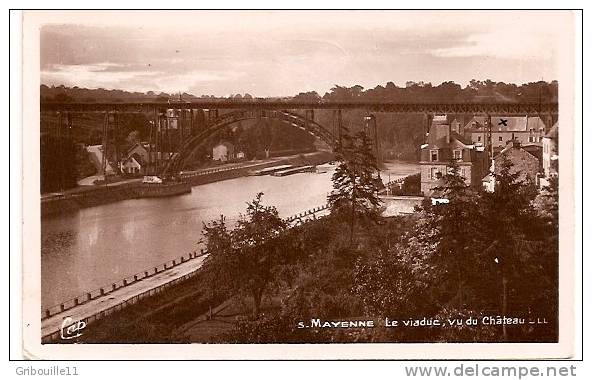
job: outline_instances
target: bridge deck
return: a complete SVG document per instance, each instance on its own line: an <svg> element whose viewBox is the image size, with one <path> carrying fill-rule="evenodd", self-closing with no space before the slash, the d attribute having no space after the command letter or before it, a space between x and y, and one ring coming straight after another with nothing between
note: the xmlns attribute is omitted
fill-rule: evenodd
<svg viewBox="0 0 592 380"><path fill-rule="evenodd" d="M283 110L298 109L304 110L321 109L333 110L360 109L375 112L414 113L486 114L495 115L519 115L549 113L557 114L558 110L558 103L434 103L424 102L408 103L351 101L347 102L324 102L256 99L251 101L209 100L186 102L148 102L92 103L54 102L40 102L40 108L41 112L52 111L77 112L147 112L156 109L249 109Z"/></svg>

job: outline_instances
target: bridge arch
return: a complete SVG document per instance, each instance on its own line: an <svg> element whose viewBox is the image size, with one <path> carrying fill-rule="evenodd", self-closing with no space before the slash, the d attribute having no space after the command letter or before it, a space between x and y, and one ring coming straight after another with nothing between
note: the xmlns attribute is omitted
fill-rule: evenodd
<svg viewBox="0 0 592 380"><path fill-rule="evenodd" d="M194 151L205 141L229 125L236 123L240 121L264 118L269 118L279 120L292 127L301 129L318 138L332 148L334 148L336 144L335 136L324 127L315 121L293 112L285 110L238 110L232 112L226 113L209 122L207 128L194 136L191 137L181 145L178 152L174 153L161 172L161 176L165 177L178 172L182 169L184 161L191 156Z"/></svg>

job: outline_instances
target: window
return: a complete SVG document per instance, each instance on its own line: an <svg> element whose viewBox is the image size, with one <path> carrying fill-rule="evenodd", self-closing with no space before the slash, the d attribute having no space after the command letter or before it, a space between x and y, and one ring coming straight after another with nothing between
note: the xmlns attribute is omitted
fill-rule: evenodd
<svg viewBox="0 0 592 380"><path fill-rule="evenodd" d="M503 137L501 136L499 136L498 140L499 142L503 142Z"/></svg>
<svg viewBox="0 0 592 380"><path fill-rule="evenodd" d="M481 142L481 136L478 136L478 142Z"/></svg>
<svg viewBox="0 0 592 380"><path fill-rule="evenodd" d="M438 150L430 150L430 161L435 162L433 161L438 161Z"/></svg>
<svg viewBox="0 0 592 380"><path fill-rule="evenodd" d="M430 178L433 180L438 179L438 172L439 174L438 168L434 168L434 167L430 169Z"/></svg>
<svg viewBox="0 0 592 380"><path fill-rule="evenodd" d="M454 149L456 150L453 150L453 157L455 160L459 160L462 159L462 150L458 149Z"/></svg>

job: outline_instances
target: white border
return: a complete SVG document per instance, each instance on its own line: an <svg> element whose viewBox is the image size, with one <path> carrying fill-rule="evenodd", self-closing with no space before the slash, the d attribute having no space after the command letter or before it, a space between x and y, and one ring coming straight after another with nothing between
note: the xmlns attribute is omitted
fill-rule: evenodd
<svg viewBox="0 0 592 380"><path fill-rule="evenodd" d="M150 345L61 345L43 346L33 342L40 341L39 294L34 291L40 275L38 262L28 266L30 255L40 252L39 235L39 176L31 173L38 173L38 144L24 144L23 149L23 199L23 213L25 217L23 246L27 261L23 285L26 292L23 299L24 321L24 343L31 358L75 359L82 358L120 359L124 358L159 359L175 358L210 359L253 359L257 358L276 359L320 359L353 358L397 359L410 358L420 359L453 358L526 358L567 357L573 355L573 324L574 299L572 279L578 278L573 268L574 259L570 252L574 252L574 242L563 238L563 236L573 236L573 224L572 218L567 222L562 221L561 232L562 237L560 262L561 272L561 327L559 344L380 344L256 345ZM38 141L39 94L38 77L39 66L38 53L38 34L26 33L24 41L24 69L23 106L27 111L23 116L23 141ZM574 56L573 46L567 43L561 58L566 61L560 66L565 69L560 76L560 124L579 126L573 118L574 113L573 80L579 73L570 72L575 66L572 60ZM561 188L571 188L574 184L574 161L570 161L563 152L574 152L573 135L561 131L560 148L562 154L560 162ZM574 207L573 192L563 190L560 207L562 219L568 214L573 215ZM44 19L26 20L23 28L28 31L35 30ZM565 296L566 288L571 288L572 296Z"/></svg>

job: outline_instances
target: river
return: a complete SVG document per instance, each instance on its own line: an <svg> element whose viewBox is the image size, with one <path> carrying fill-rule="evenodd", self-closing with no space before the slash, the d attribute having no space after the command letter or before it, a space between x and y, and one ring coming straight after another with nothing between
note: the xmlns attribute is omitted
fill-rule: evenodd
<svg viewBox="0 0 592 380"><path fill-rule="evenodd" d="M240 212L244 212L248 201L253 199L259 190L265 193L263 200L265 204L276 206L281 216L286 217L325 204L327 195L332 189L331 179L332 168L325 173L303 173L283 177L265 176L244 177L193 187L191 194L162 198L133 199L79 210L69 213L42 218L41 226L41 276L42 308L48 308L67 300L176 258L200 248L202 224L224 214L231 225L237 220ZM387 164L381 176L385 181L418 172L418 164L397 162Z"/></svg>

